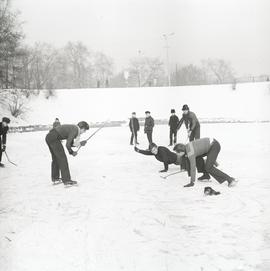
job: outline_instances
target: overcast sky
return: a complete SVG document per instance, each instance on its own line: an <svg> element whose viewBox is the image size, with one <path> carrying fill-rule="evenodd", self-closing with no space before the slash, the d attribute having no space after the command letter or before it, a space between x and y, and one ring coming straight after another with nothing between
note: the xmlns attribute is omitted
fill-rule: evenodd
<svg viewBox="0 0 270 271"><path fill-rule="evenodd" d="M69 41L81 41L91 49L95 51L102 51L113 58L117 69L125 67L130 58L138 56L139 49L146 56L160 57L165 61L165 54L163 34L175 33L169 37L169 53L171 63L178 63L183 65L192 63L197 64L203 59L212 58L222 58L231 62L238 75L251 74L270 74L270 0L13 0L13 7L21 12L21 20L25 21L24 28L27 43L32 44L37 41L48 42L58 47L65 45Z"/></svg>

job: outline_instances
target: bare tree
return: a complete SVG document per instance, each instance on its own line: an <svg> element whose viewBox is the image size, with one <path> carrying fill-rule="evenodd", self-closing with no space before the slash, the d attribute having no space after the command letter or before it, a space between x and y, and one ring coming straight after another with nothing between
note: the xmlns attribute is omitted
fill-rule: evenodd
<svg viewBox="0 0 270 271"><path fill-rule="evenodd" d="M14 87L14 74L16 71L16 64L17 50L20 44L20 42L23 37L20 24L18 21L18 14L11 11L10 2L9 0L0 0L0 87L7 88Z"/></svg>
<svg viewBox="0 0 270 271"><path fill-rule="evenodd" d="M138 87L149 85L147 86L151 86L154 79L159 80L161 85L164 81L165 76L164 71L164 65L162 61L161 62L158 58L142 57L144 58L138 57L138 58L131 59L129 68L131 85L132 85L132 81L135 82L135 85L140 86Z"/></svg>
<svg viewBox="0 0 270 271"><path fill-rule="evenodd" d="M229 62L227 62L221 59L209 59L207 60L203 60L202 63L203 66L207 75L208 81L219 83L230 83L234 81L234 72Z"/></svg>
<svg viewBox="0 0 270 271"><path fill-rule="evenodd" d="M179 69L176 66L176 69L172 76L173 85L193 85L204 84L208 82L206 82L205 73L203 69L192 64L186 66L184 66Z"/></svg>
<svg viewBox="0 0 270 271"><path fill-rule="evenodd" d="M33 59L30 64L31 68L31 72L33 73L33 77L36 89L43 89L47 87L47 85L51 85L54 79L55 74L54 71L54 67L57 55L57 51L55 48L48 44L44 43L38 43L35 45Z"/></svg>
<svg viewBox="0 0 270 271"><path fill-rule="evenodd" d="M86 46L85 46L80 42L75 43L69 42L65 48L65 50L68 60L71 65L72 71L72 75L74 86L79 88L83 87L87 87L89 85L88 82L90 76L89 71L91 71L90 53Z"/></svg>
<svg viewBox="0 0 270 271"><path fill-rule="evenodd" d="M27 108L25 105L27 101L25 94L22 90L14 89L15 90L11 90L7 100L8 100L8 107L11 114L13 116L16 118L22 115L27 112L28 109Z"/></svg>
<svg viewBox="0 0 270 271"><path fill-rule="evenodd" d="M100 52L99 52L94 55L94 60L93 67L97 85L100 84L99 86L103 86L108 87L109 82L109 78L112 76L113 72L113 63L112 59L107 56L104 53Z"/></svg>

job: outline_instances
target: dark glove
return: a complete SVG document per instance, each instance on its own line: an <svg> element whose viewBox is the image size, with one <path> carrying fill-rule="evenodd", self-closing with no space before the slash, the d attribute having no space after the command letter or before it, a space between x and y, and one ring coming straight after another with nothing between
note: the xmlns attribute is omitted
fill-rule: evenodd
<svg viewBox="0 0 270 271"><path fill-rule="evenodd" d="M84 140L80 142L81 146L85 146L87 142L88 141Z"/></svg>
<svg viewBox="0 0 270 271"><path fill-rule="evenodd" d="M6 148L6 146L4 144L2 147L2 152L5 152Z"/></svg>
<svg viewBox="0 0 270 271"><path fill-rule="evenodd" d="M164 169L159 171L160 173L164 172L168 172L166 171L168 170Z"/></svg>
<svg viewBox="0 0 270 271"><path fill-rule="evenodd" d="M134 150L137 152L139 152L139 150L135 145Z"/></svg>
<svg viewBox="0 0 270 271"><path fill-rule="evenodd" d="M73 151L72 155L75 157L78 153L75 151Z"/></svg>

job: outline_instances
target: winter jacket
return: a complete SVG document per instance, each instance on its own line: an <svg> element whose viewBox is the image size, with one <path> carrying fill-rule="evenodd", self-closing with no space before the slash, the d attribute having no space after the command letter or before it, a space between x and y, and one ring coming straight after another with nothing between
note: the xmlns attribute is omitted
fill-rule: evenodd
<svg viewBox="0 0 270 271"><path fill-rule="evenodd" d="M178 122L179 124L179 119L177 115L171 115L169 120L169 124L170 128L172 131L176 131L177 130Z"/></svg>
<svg viewBox="0 0 270 271"><path fill-rule="evenodd" d="M205 157L210 149L213 139L209 138L201 138L203 139L198 139L190 142L185 146L186 152L187 155L190 163L190 170L191 182L195 182L196 172L196 158L200 156L201 157Z"/></svg>
<svg viewBox="0 0 270 271"><path fill-rule="evenodd" d="M77 125L67 124L63 124L65 125L61 125L53 129L54 130L56 131L59 136L58 138L59 140L63 140L66 139L66 147L69 153L72 154L73 152L74 151L70 148L73 146L75 140L78 141L76 138L80 135L79 134L80 129Z"/></svg>
<svg viewBox="0 0 270 271"><path fill-rule="evenodd" d="M177 129L178 131L181 127L181 126L183 123L184 122L187 129L190 129L188 130L193 131L196 127L200 126L200 124L194 112L189 111L188 114L183 114L181 119L180 120L178 124Z"/></svg>
<svg viewBox="0 0 270 271"><path fill-rule="evenodd" d="M6 136L9 129L9 127L7 126L3 127L2 122L0 122L0 142L2 141L2 144L5 145L6 143ZM1 145L0 147L1 149ZM1 139L2 137L2 140Z"/></svg>
<svg viewBox="0 0 270 271"><path fill-rule="evenodd" d="M148 117L146 117L145 120L144 127L144 131L145 133L153 131L154 123L154 119L150 116Z"/></svg>
<svg viewBox="0 0 270 271"><path fill-rule="evenodd" d="M158 148L158 152L156 155L154 154L149 150L143 150L137 149L137 153L138 152L145 155L154 155L157 160L164 163L164 169L167 170L168 170L168 165L171 164L175 164L177 160L177 156L176 153L172 152L167 148L162 146L159 146Z"/></svg>
<svg viewBox="0 0 270 271"><path fill-rule="evenodd" d="M130 131L133 132L133 128L135 133L136 132L139 131L140 127L139 122L137 118L131 118L129 122Z"/></svg>

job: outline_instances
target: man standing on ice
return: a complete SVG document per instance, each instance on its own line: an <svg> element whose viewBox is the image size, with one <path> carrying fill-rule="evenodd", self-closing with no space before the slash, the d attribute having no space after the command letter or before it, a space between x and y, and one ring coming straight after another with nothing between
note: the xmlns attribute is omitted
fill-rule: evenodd
<svg viewBox="0 0 270 271"><path fill-rule="evenodd" d="M182 108L183 113L182 117L179 122L177 126L177 130L179 130L184 122L185 125L188 133L189 141L193 141L195 139L199 139L200 137L200 124L197 117L196 116L194 112L189 111L189 109L188 105L184 104Z"/></svg>
<svg viewBox="0 0 270 271"><path fill-rule="evenodd" d="M139 131L140 127L138 119L136 117L136 113L134 112L133 111L132 116L130 119L129 125L131 133L130 144L131 145L133 145L133 140L135 137L135 144L139 144L137 140L137 132Z"/></svg>
<svg viewBox="0 0 270 271"><path fill-rule="evenodd" d="M172 146L174 142L175 145L177 141L177 126L179 122L179 118L178 117L175 113L175 109L171 109L171 115L169 120L170 132L170 142L169 146Z"/></svg>
<svg viewBox="0 0 270 271"><path fill-rule="evenodd" d="M151 144L153 142L152 137L153 130L154 124L154 120L151 116L150 110L145 112L146 116L144 126L144 133L146 133L149 144Z"/></svg>
<svg viewBox="0 0 270 271"><path fill-rule="evenodd" d="M220 184L226 181L228 182L228 186L231 187L236 184L236 180L223 172L217 168L216 168L215 164L219 153L221 148L220 143L216 139L208 138L204 138L195 140L185 145L183 144L177 144L175 147L176 151L182 156L187 154L190 164L190 178L191 176L190 182L183 187L190 187L194 186L196 174L196 163L202 164L204 169L203 175L201 179L209 179L210 175L217 180ZM206 161L204 161L203 157L206 157Z"/></svg>
<svg viewBox="0 0 270 271"><path fill-rule="evenodd" d="M2 122L0 122L0 167L4 167L4 164L1 163L2 157L2 153L5 152L6 148L6 143L7 133L9 129L8 124L10 123L10 119L6 117L3 117L2 120Z"/></svg>
<svg viewBox="0 0 270 271"><path fill-rule="evenodd" d="M72 185L77 183L76 181L72 181L71 178L69 169L68 162L64 149L62 145L61 140L66 140L66 147L70 155L76 156L77 152L72 150L72 147L76 147L85 146L87 142L86 140L80 142L80 135L89 130L89 126L87 122L81 121L77 125L67 124L61 125L57 127L52 129L46 136L46 142L49 148L51 155L52 155L51 174L52 181L55 183L61 180L66 185ZM61 179L60 176L60 171L61 173Z"/></svg>

